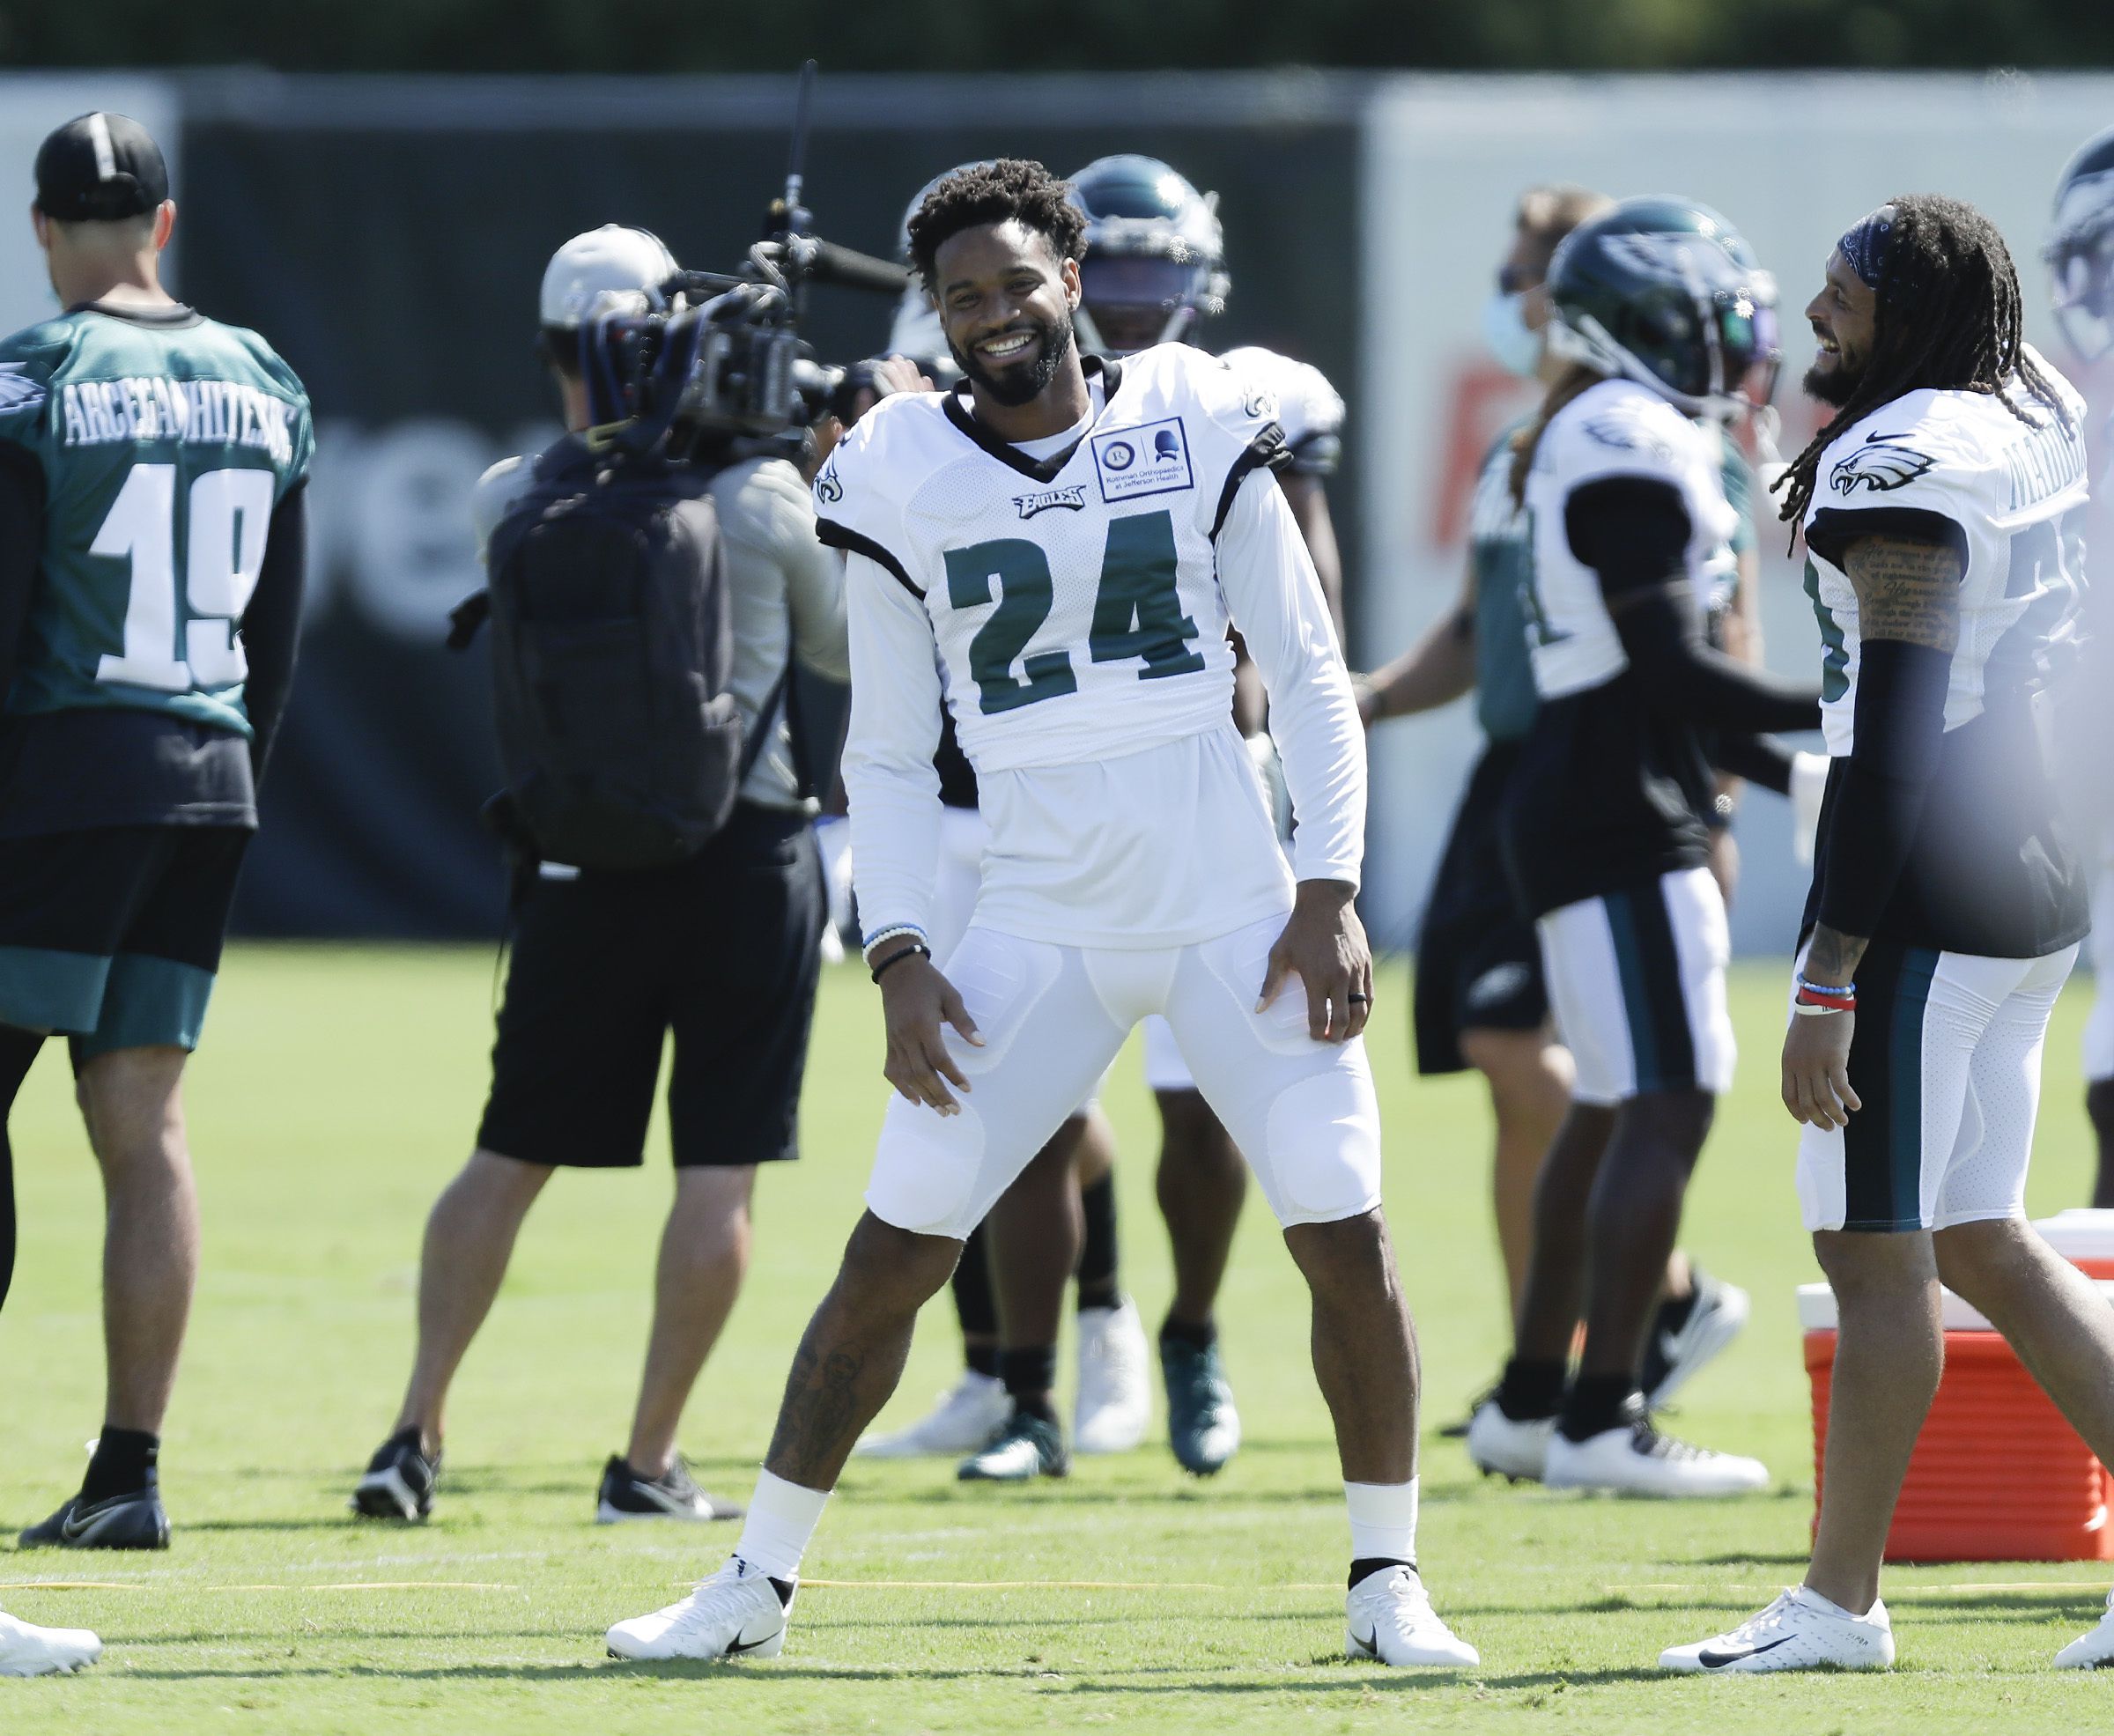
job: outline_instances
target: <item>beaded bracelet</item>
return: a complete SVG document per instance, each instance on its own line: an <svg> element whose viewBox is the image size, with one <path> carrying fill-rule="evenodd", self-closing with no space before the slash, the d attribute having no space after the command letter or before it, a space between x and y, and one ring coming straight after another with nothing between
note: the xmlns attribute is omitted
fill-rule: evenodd
<svg viewBox="0 0 2114 1736"><path fill-rule="evenodd" d="M928 940L924 929L913 924L901 923L889 926L876 932L862 942L862 955L869 959L874 949L886 941L912 935L921 942Z"/></svg>
<svg viewBox="0 0 2114 1736"><path fill-rule="evenodd" d="M887 971L908 957L921 956L928 959L932 957L931 949L920 942L905 947L891 954L871 970L871 980L877 984Z"/></svg>
<svg viewBox="0 0 2114 1736"><path fill-rule="evenodd" d="M1856 986L1854 983L1840 986L1816 984L1800 973L1795 979L1794 1012L1802 1016L1812 1016L1832 1013L1854 1013L1856 1007Z"/></svg>

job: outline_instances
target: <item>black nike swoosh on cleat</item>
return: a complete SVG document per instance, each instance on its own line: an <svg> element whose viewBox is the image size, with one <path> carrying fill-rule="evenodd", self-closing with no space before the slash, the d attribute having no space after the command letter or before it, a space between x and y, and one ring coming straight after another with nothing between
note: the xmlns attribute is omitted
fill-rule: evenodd
<svg viewBox="0 0 2114 1736"><path fill-rule="evenodd" d="M1706 1669L1718 1669L1766 1652L1788 1643L1791 1636L1775 1642L1736 1651L1718 1652L1707 1649L1697 1653L1697 1661Z"/></svg>
<svg viewBox="0 0 2114 1736"><path fill-rule="evenodd" d="M753 1651L770 1641L774 1636L767 1636L763 1638L745 1644L741 1643L738 1639L729 1644L724 1655L734 1656Z"/></svg>
<svg viewBox="0 0 2114 1736"><path fill-rule="evenodd" d="M1350 1636L1353 1643L1365 1656L1377 1657L1377 1626L1370 1636L1363 1637L1356 1636L1354 1629Z"/></svg>

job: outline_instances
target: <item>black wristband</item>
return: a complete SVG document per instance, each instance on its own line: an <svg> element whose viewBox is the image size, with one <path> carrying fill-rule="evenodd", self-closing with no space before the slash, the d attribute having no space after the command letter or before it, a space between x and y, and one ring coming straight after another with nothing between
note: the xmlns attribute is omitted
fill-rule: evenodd
<svg viewBox="0 0 2114 1736"><path fill-rule="evenodd" d="M920 955L929 959L932 956L931 949L921 942L913 942L893 953L870 970L871 980L877 984L885 971L905 958L913 955Z"/></svg>

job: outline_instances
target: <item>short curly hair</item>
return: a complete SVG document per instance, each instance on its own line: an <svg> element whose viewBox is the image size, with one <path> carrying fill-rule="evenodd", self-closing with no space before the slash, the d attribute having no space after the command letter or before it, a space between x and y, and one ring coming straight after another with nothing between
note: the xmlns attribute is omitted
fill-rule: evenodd
<svg viewBox="0 0 2114 1736"><path fill-rule="evenodd" d="M1070 196L1069 183L1052 174L1044 165L1029 159L1004 159L963 167L939 181L908 219L907 230L912 263L928 291L935 286L936 251L947 240L969 228L1015 219L1044 235L1054 258L1079 260L1085 252L1085 218Z"/></svg>

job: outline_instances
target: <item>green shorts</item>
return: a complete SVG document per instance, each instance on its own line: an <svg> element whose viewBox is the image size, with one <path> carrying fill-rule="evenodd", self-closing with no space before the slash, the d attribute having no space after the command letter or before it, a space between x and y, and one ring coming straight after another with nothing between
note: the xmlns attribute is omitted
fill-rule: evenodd
<svg viewBox="0 0 2114 1736"><path fill-rule="evenodd" d="M118 1049L151 1046L196 1047L217 971L240 863L252 831L232 826L137 826L89 829L0 840L0 1022L32 1031L64 1032L72 1038L75 1064Z"/></svg>

